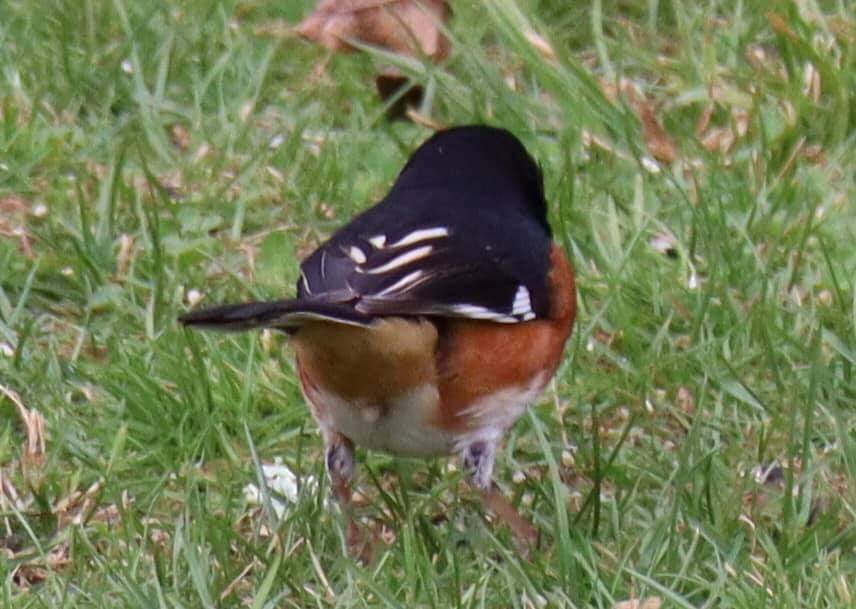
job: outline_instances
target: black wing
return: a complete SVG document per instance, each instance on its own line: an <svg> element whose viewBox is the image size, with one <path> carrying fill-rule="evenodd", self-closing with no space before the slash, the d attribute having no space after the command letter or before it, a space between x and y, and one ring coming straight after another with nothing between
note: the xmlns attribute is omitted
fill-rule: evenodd
<svg viewBox="0 0 856 609"><path fill-rule="evenodd" d="M416 151L384 201L361 214L303 262L297 296L324 299L324 295L350 293L355 311L369 315L427 315L465 317L511 323L547 316L549 307L547 284L551 239L546 217L540 170L519 142L506 131L481 127L467 127L439 133Z"/></svg>

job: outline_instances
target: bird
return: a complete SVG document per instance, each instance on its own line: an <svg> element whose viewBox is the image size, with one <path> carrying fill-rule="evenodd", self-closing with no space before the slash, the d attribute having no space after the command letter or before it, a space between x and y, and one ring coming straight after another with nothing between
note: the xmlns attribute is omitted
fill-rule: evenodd
<svg viewBox="0 0 856 609"><path fill-rule="evenodd" d="M331 489L347 517L347 548L358 553L360 533L351 511L356 447L407 457L457 456L471 486L481 495L483 507L507 525L522 548L534 546L538 530L505 498L492 479L495 460L505 433L537 398L556 372L575 321L577 305L574 270L563 248L554 240L548 218L542 170L517 137L504 128L470 124L436 132L413 152L384 198L340 228L301 263L295 298L222 305L185 313L178 318L185 327L236 332L268 327L286 332L293 343L300 386L311 413L320 428Z"/></svg>

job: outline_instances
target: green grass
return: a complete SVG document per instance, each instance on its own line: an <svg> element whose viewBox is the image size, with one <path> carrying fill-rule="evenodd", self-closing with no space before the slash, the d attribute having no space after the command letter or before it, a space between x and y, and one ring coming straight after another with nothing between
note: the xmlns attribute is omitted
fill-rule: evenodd
<svg viewBox="0 0 856 609"><path fill-rule="evenodd" d="M0 9L0 368L0 607L612 607L621 600L657 596L665 607L853 607L856 602L856 189L854 178L855 17L844 2L708 2L609 1L578 9L561 0L455 4L452 57L439 67L371 52L332 56L307 42L258 33L273 19L297 22L311 2L125 2L5 0ZM557 239L567 247L578 269L580 317L556 383L507 438L496 480L542 531L541 550L520 561L507 531L489 524L444 460L423 463L361 453L360 485L371 502L362 515L396 535L368 568L342 556L342 520L325 509L326 485L308 485L280 522L245 501L242 488L257 480L257 463L279 458L301 476L324 480L319 438L301 399L286 342L277 336L192 334L174 323L196 289L207 303L291 294L298 259L350 216L382 196L408 155L431 132L413 123L387 122L372 87L376 68L393 62L433 92L429 116L445 125L486 121L515 130L543 165ZM637 84L675 142L680 160L655 172L646 169L643 131L630 104L605 99L598 81L615 84L623 77ZM708 108L712 127L740 133L725 154L702 147L695 127ZM46 451L27 451L26 428L20 406L45 417ZM527 28L549 39L558 59L543 58L526 39ZM661 232L674 236L673 256L664 255L649 244ZM772 463L781 465L765 484L753 472Z"/></svg>

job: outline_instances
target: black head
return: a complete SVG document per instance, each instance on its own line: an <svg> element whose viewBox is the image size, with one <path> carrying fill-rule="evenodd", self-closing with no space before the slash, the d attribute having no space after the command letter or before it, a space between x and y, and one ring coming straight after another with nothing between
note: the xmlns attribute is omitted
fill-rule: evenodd
<svg viewBox="0 0 856 609"><path fill-rule="evenodd" d="M543 178L540 168L521 143L512 133L504 129L480 125L457 127L438 132L421 145L412 155L403 169L393 187L393 191L434 185L442 182L453 184L460 182L485 188L495 188L520 195L519 199L535 213L541 223L546 224L546 203L544 195Z"/></svg>

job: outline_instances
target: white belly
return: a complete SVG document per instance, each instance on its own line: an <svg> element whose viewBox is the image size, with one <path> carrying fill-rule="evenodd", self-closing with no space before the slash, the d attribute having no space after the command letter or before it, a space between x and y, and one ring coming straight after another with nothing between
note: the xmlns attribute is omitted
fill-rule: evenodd
<svg viewBox="0 0 856 609"><path fill-rule="evenodd" d="M455 434L441 430L430 423L436 411L440 396L435 386L426 385L413 390L387 404L385 408L370 405L358 407L333 394L319 391L313 398L324 405L324 414L319 423L330 431L338 432L349 438L358 446L399 455L424 457L450 454L456 448Z"/></svg>

